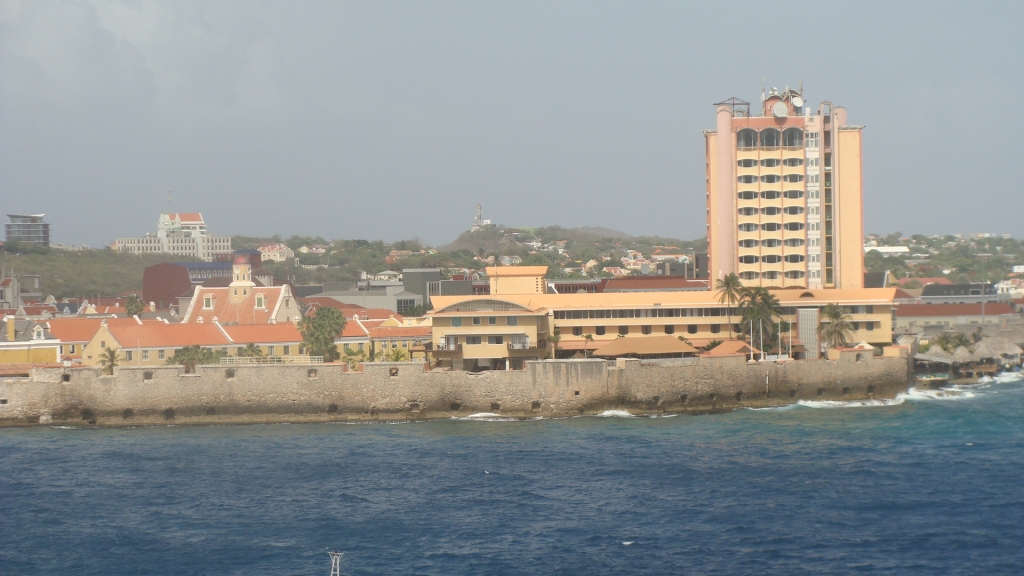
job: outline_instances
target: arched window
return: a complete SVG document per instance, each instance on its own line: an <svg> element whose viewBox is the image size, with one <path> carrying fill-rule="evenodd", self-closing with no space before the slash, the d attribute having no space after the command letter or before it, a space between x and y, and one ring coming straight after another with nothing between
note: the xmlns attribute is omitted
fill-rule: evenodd
<svg viewBox="0 0 1024 576"><path fill-rule="evenodd" d="M762 262L769 264L773 264L778 263L782 261L782 257L778 255L766 255L761 258Z"/></svg>
<svg viewBox="0 0 1024 576"><path fill-rule="evenodd" d="M744 224L739 224L738 228L740 232L752 232L757 231L758 227L757 223L742 223Z"/></svg>
<svg viewBox="0 0 1024 576"><path fill-rule="evenodd" d="M788 128L782 133L783 145L784 146L790 149L797 148L802 148L803 144L803 130L799 128Z"/></svg>
<svg viewBox="0 0 1024 576"><path fill-rule="evenodd" d="M783 177L783 181L790 183L796 183L804 181L804 176L800 174L788 174Z"/></svg>
<svg viewBox="0 0 1024 576"><path fill-rule="evenodd" d="M789 167L796 167L804 165L804 160L801 158L788 158L783 161L783 165Z"/></svg>
<svg viewBox="0 0 1024 576"><path fill-rule="evenodd" d="M739 274L740 279L745 280L755 280L759 278L759 273L755 271L746 271Z"/></svg>
<svg viewBox="0 0 1024 576"><path fill-rule="evenodd" d="M753 159L740 159L737 163L738 167L748 168L757 166L757 160Z"/></svg>
<svg viewBox="0 0 1024 576"><path fill-rule="evenodd" d="M755 239L745 239L739 241L739 246L742 248L754 248L759 245L759 241Z"/></svg>
<svg viewBox="0 0 1024 576"><path fill-rule="evenodd" d="M742 129L737 132L737 148L741 150L749 150L757 148L757 140L758 136L756 131L752 129L746 128L747 129Z"/></svg>
<svg viewBox="0 0 1024 576"><path fill-rule="evenodd" d="M793 238L785 240L785 246L790 247L802 247L805 243L803 239L799 238Z"/></svg>
<svg viewBox="0 0 1024 576"><path fill-rule="evenodd" d="M762 224L761 229L765 231L777 231L781 229L781 224L772 222L774 223L768 223Z"/></svg>
<svg viewBox="0 0 1024 576"><path fill-rule="evenodd" d="M762 274L762 278L770 280L774 280L778 278L780 274L776 271L767 271Z"/></svg>
<svg viewBox="0 0 1024 576"><path fill-rule="evenodd" d="M782 210L778 207L765 207L761 209L761 213L765 215L773 216L774 215L778 215Z"/></svg>
<svg viewBox="0 0 1024 576"><path fill-rule="evenodd" d="M758 209L754 207L743 207L738 209L739 216L752 216L758 214Z"/></svg>
<svg viewBox="0 0 1024 576"><path fill-rule="evenodd" d="M788 215L796 215L803 214L805 208L798 206L790 206L784 208L784 213Z"/></svg>
<svg viewBox="0 0 1024 576"><path fill-rule="evenodd" d="M792 270L785 273L786 278L791 279L799 279L804 278L805 274L803 271L797 270ZM804 297L803 295L800 297Z"/></svg>
<svg viewBox="0 0 1024 576"><path fill-rule="evenodd" d="M757 176L753 175L742 175L737 177L738 183L753 183L757 182Z"/></svg>
<svg viewBox="0 0 1024 576"><path fill-rule="evenodd" d="M789 199L799 199L803 198L804 194L803 190L786 190L783 194L784 198Z"/></svg>
<svg viewBox="0 0 1024 576"><path fill-rule="evenodd" d="M762 175L760 178L761 182L770 183L778 183L781 179L779 175L771 174L766 175Z"/></svg>
<svg viewBox="0 0 1024 576"><path fill-rule="evenodd" d="M781 241L778 239L766 239L762 241L762 245L769 248L778 247L781 245Z"/></svg>
<svg viewBox="0 0 1024 576"><path fill-rule="evenodd" d="M785 261L788 263L800 263L804 261L804 256L799 254L791 254L785 256Z"/></svg>
<svg viewBox="0 0 1024 576"><path fill-rule="evenodd" d="M746 255L739 258L739 262L742 264L754 264L758 263L759 258L755 255Z"/></svg>
<svg viewBox="0 0 1024 576"><path fill-rule="evenodd" d="M761 192L761 198L768 200L772 200L780 198L781 194L779 190L769 190Z"/></svg>
<svg viewBox="0 0 1024 576"><path fill-rule="evenodd" d="M739 200L753 200L757 199L758 195L757 191L742 191L738 193Z"/></svg>
<svg viewBox="0 0 1024 576"><path fill-rule="evenodd" d="M790 222L785 224L785 229L788 231L799 231L804 229L804 224L800 222Z"/></svg>
<svg viewBox="0 0 1024 576"><path fill-rule="evenodd" d="M760 134L760 143L762 149L776 149L780 146L781 134L779 130L774 128L769 128L761 131Z"/></svg>
<svg viewBox="0 0 1024 576"><path fill-rule="evenodd" d="M760 162L761 166L768 167L776 167L780 165L780 160L776 158L769 158L767 159L762 159Z"/></svg>

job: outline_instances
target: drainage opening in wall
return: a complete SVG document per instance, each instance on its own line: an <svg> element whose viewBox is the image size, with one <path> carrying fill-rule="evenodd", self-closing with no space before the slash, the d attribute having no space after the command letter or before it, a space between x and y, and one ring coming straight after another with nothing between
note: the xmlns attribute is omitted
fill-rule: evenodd
<svg viewBox="0 0 1024 576"><path fill-rule="evenodd" d="M8 402L9 401L5 398L0 398L0 405L6 405Z"/></svg>
<svg viewBox="0 0 1024 576"><path fill-rule="evenodd" d="M494 402L490 404L490 408L492 411L497 412L501 410L501 406L500 403Z"/></svg>
<svg viewBox="0 0 1024 576"><path fill-rule="evenodd" d="M711 393L708 397L712 402L716 400L717 398L717 394L715 393Z"/></svg>
<svg viewBox="0 0 1024 576"><path fill-rule="evenodd" d="M871 394L875 393L875 386L871 385L870 384L867 388L867 393Z"/></svg>
<svg viewBox="0 0 1024 576"><path fill-rule="evenodd" d="M845 395L851 394L850 393L851 389L848 387L844 387L842 390L842 394Z"/></svg>
<svg viewBox="0 0 1024 576"><path fill-rule="evenodd" d="M312 380L313 379L317 379L318 375L318 370L316 369L308 369L307 372L307 378Z"/></svg>
<svg viewBox="0 0 1024 576"><path fill-rule="evenodd" d="M792 390L790 390L789 395L790 398L795 398L797 395L798 391L794 389Z"/></svg>
<svg viewBox="0 0 1024 576"><path fill-rule="evenodd" d="M81 412L81 420L86 421L95 420L96 417L94 412L90 409L83 409Z"/></svg>
<svg viewBox="0 0 1024 576"><path fill-rule="evenodd" d="M742 401L743 396L743 392L741 391L740 391L735 394L735 400L738 401Z"/></svg>
<svg viewBox="0 0 1024 576"><path fill-rule="evenodd" d="M420 404L416 402L410 402L408 406L410 412L419 412L420 410Z"/></svg>
<svg viewBox="0 0 1024 576"><path fill-rule="evenodd" d="M143 379L144 381L148 381L153 379L153 374L155 374L151 371L144 371L143 374Z"/></svg>
<svg viewBox="0 0 1024 576"><path fill-rule="evenodd" d="M574 395L577 396L581 395L580 394L580 391L576 390L575 392L574 390Z"/></svg>
<svg viewBox="0 0 1024 576"><path fill-rule="evenodd" d="M393 377L397 377L399 374L399 369L396 367L391 367L389 370L389 376Z"/></svg>
<svg viewBox="0 0 1024 576"><path fill-rule="evenodd" d="M133 418L134 417L134 413L133 409L129 408L127 408L123 410L122 415L122 419L124 420L128 420Z"/></svg>
<svg viewBox="0 0 1024 576"><path fill-rule="evenodd" d="M165 420L171 420L175 418L175 411L171 408L167 409L163 411L163 416Z"/></svg>
<svg viewBox="0 0 1024 576"><path fill-rule="evenodd" d="M823 396L825 393L825 388L818 388L817 391L817 395L819 396Z"/></svg>
<svg viewBox="0 0 1024 576"><path fill-rule="evenodd" d="M214 416L218 413L215 407L209 407L205 410L205 414L209 416Z"/></svg>
<svg viewBox="0 0 1024 576"><path fill-rule="evenodd" d="M450 410L453 411L457 411L461 409L461 404L457 402L454 402L450 404Z"/></svg>
<svg viewBox="0 0 1024 576"><path fill-rule="evenodd" d="M340 407L336 404L330 404L327 409L327 413L330 414L334 414L338 413Z"/></svg>
<svg viewBox="0 0 1024 576"><path fill-rule="evenodd" d="M233 368L229 368L225 370L225 378L230 379L231 379L235 378L236 372L237 371Z"/></svg>
<svg viewBox="0 0 1024 576"><path fill-rule="evenodd" d="M71 378L71 375L67 373L63 373L61 378L62 380L62 382L70 382Z"/></svg>
<svg viewBox="0 0 1024 576"><path fill-rule="evenodd" d="M541 402L537 401L533 401L531 405L531 410L534 411L539 411L541 408Z"/></svg>
<svg viewBox="0 0 1024 576"><path fill-rule="evenodd" d="M687 404L688 400L688 394L682 394L680 397L680 402L683 404Z"/></svg>

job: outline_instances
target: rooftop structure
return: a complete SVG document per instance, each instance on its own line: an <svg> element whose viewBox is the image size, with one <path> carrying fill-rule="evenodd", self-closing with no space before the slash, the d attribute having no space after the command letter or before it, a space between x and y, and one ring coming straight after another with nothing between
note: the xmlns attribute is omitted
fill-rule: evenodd
<svg viewBox="0 0 1024 576"><path fill-rule="evenodd" d="M802 88L794 89L762 91L761 104L752 111L750 103L734 98L716 104L717 129L705 131L706 146L709 265L710 278L717 279L736 272L745 285L774 287L859 288L863 283L861 143L862 126L848 125L846 109L824 102L814 111L805 99Z"/></svg>
<svg viewBox="0 0 1024 576"><path fill-rule="evenodd" d="M149 234L141 238L118 238L115 243L116 251L135 254L167 253L194 258L206 262L212 262L217 256L231 253L231 238L208 235L206 223L200 213L163 213L158 219L156 235Z"/></svg>

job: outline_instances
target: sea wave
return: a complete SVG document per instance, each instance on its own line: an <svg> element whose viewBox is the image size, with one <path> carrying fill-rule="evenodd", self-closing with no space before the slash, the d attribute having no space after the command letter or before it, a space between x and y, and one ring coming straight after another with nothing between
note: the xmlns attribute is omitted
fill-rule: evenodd
<svg viewBox="0 0 1024 576"><path fill-rule="evenodd" d="M631 418L636 417L627 411L623 410L607 410L595 416L600 417L612 417L627 418Z"/></svg>
<svg viewBox="0 0 1024 576"><path fill-rule="evenodd" d="M902 394L892 399L865 399L844 401L832 400L815 401L807 400L799 400L797 404L804 407L822 409L852 408L893 406L902 404L906 400Z"/></svg>
<svg viewBox="0 0 1024 576"><path fill-rule="evenodd" d="M473 414L463 417L453 417L454 420L467 421L488 421L492 422L511 421L517 421L520 419L516 418L508 417L493 413L486 412L484 413L479 413Z"/></svg>
<svg viewBox="0 0 1024 576"><path fill-rule="evenodd" d="M897 396L897 400L901 398L905 400L919 401L938 400L943 401L962 400L976 397L976 393L957 386L952 386L934 390L928 390L918 389L914 387L909 388L906 392Z"/></svg>

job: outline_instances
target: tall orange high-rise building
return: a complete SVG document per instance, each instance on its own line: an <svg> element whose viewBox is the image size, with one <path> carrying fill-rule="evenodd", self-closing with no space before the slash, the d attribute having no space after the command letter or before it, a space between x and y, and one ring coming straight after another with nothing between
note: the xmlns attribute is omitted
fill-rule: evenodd
<svg viewBox="0 0 1024 576"><path fill-rule="evenodd" d="M751 113L751 104L735 98L716 104L717 131L705 131L706 147L709 276L713 281L735 272L747 286L829 288L863 288L862 153L862 126L847 125L846 109L824 102L814 111L804 99L802 89L762 92L761 108Z"/></svg>

